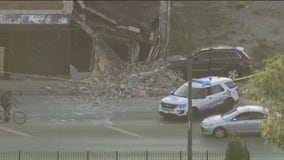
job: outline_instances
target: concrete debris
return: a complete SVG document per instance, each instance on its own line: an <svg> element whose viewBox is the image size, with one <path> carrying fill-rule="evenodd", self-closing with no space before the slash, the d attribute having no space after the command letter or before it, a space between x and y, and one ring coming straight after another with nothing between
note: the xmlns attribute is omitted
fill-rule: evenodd
<svg viewBox="0 0 284 160"><path fill-rule="evenodd" d="M49 93L55 93L56 92L56 88L51 86L43 86L42 89L43 89Z"/></svg>
<svg viewBox="0 0 284 160"><path fill-rule="evenodd" d="M103 53L99 60L98 65L100 72L103 72L101 73L105 72L106 68L110 63L110 62L106 55L104 54Z"/></svg>
<svg viewBox="0 0 284 160"><path fill-rule="evenodd" d="M91 77L84 79L80 82L71 82L67 81L61 89L65 87L66 93L86 96L88 101L92 101L93 104L97 104L99 105L111 103L116 103L114 101L122 98L126 98L142 96L142 97L153 96L158 96L168 94L172 90L181 85L185 80L181 78L179 73L174 72L166 67L166 61L162 60L158 60L154 62L144 62L130 67L126 67L123 69L119 69L111 64L110 64L105 72L101 74L97 74L93 77ZM49 88L59 88L59 86L54 87Z"/></svg>

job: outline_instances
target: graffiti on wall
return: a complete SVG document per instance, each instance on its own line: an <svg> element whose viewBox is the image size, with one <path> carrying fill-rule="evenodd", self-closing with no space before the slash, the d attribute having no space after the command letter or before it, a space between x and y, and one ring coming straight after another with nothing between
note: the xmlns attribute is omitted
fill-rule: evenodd
<svg viewBox="0 0 284 160"><path fill-rule="evenodd" d="M0 24L48 24L65 25L69 24L70 20L70 16L66 15L45 15L47 14L41 15L30 15L14 14L11 14L7 15L0 15Z"/></svg>

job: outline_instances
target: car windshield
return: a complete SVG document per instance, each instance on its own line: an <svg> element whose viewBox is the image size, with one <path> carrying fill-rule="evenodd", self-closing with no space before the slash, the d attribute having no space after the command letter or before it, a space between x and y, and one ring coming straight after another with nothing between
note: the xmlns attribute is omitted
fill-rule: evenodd
<svg viewBox="0 0 284 160"><path fill-rule="evenodd" d="M173 94L177 96L182 97L188 98L188 86L189 85L185 84L183 85L174 92ZM192 98L194 99L198 98L199 93L202 91L202 88L196 88L192 87Z"/></svg>
<svg viewBox="0 0 284 160"><path fill-rule="evenodd" d="M225 120L230 120L234 117L239 114L239 111L237 109L233 109L225 113L221 114L221 118Z"/></svg>

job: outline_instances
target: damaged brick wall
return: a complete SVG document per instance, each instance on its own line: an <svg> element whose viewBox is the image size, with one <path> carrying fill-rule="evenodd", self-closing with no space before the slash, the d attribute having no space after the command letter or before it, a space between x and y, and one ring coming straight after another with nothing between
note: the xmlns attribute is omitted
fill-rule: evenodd
<svg viewBox="0 0 284 160"><path fill-rule="evenodd" d="M168 27L163 28L159 28L159 24L161 26L169 22L168 20L169 12L169 3L161 3L158 1L154 2L146 1L148 2L130 1L85 1L79 0L74 2L74 11L72 15L73 20L87 33L87 35L95 41L98 36L108 44L110 50L113 50L113 53L117 55L118 60L122 61L130 65L143 61L154 61L160 57L164 57L167 55L168 37ZM99 63L101 53L92 51L92 64L91 64L93 72L97 72L99 64L93 64L95 63ZM162 18L164 19L163 24L157 21ZM164 15L159 18L159 14ZM159 55L161 51L163 54Z"/></svg>

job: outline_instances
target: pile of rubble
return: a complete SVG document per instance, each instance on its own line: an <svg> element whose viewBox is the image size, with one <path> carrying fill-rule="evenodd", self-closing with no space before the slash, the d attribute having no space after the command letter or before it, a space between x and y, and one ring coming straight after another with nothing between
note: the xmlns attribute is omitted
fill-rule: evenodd
<svg viewBox="0 0 284 160"><path fill-rule="evenodd" d="M106 72L102 74L98 74L92 77L84 79L79 82L75 82L69 81L65 82L64 87L68 93L79 95L83 95L87 99L85 100L91 101L95 104L103 104L113 102L118 99L130 97L135 97L140 96L144 97L151 96L163 95L167 94L172 90L181 85L185 80L181 78L180 74L168 69L164 60L158 60L154 62L146 62L138 64L134 66L122 68L110 65Z"/></svg>

